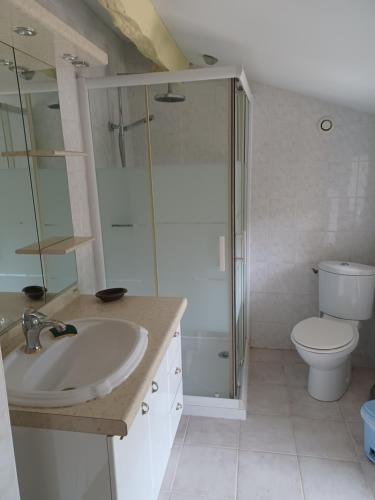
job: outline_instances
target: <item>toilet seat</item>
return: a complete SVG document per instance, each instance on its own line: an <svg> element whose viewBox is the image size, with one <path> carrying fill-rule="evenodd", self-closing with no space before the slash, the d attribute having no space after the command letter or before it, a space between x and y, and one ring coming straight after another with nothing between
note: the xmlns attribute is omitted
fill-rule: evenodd
<svg viewBox="0 0 375 500"><path fill-rule="evenodd" d="M311 317L300 322L294 327L291 335L294 342L304 348L320 351L332 351L339 350L350 344L353 340L355 336L355 332L356 328L351 325L344 322L315 317Z"/></svg>

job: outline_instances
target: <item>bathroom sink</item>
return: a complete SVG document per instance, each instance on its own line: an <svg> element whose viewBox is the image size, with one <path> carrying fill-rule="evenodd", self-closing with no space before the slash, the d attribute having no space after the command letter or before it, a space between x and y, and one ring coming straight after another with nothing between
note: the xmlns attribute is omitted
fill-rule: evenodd
<svg viewBox="0 0 375 500"><path fill-rule="evenodd" d="M69 406L105 396L130 376L142 359L148 345L148 332L141 326L124 320L97 318L88 318L66 321L76 326L78 333L74 335L55 338L48 329L42 331L40 338L43 349L40 353L26 354L22 346L11 352L4 360L5 374L9 403L15 405L41 407L54 407Z"/></svg>

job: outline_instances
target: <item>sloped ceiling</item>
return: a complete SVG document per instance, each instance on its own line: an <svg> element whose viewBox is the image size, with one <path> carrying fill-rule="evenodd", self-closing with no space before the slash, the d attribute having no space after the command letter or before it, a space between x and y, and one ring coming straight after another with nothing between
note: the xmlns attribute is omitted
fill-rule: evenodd
<svg viewBox="0 0 375 500"><path fill-rule="evenodd" d="M366 111L375 112L375 0L172 0L152 0L156 9L174 38L189 60L203 66L201 54L206 53L216 56L221 64L243 64L249 79L313 96Z"/></svg>

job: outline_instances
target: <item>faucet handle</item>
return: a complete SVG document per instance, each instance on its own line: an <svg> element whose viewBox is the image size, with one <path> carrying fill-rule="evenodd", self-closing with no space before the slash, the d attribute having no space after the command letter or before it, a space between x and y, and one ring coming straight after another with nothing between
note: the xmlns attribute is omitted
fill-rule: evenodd
<svg viewBox="0 0 375 500"><path fill-rule="evenodd" d="M46 315L32 308L28 308L23 312L22 319L22 324L24 331L26 331L32 327L37 325L44 321L47 317Z"/></svg>

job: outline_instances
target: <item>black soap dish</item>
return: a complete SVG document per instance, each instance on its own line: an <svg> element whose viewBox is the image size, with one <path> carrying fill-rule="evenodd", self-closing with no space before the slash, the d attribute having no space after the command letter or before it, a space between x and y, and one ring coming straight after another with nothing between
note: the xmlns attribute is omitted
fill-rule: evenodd
<svg viewBox="0 0 375 500"><path fill-rule="evenodd" d="M115 301L120 299L127 293L127 289L123 288L110 288L102 290L101 290L96 293L95 296L100 299L104 302L108 302Z"/></svg>
<svg viewBox="0 0 375 500"><path fill-rule="evenodd" d="M29 298L33 300L38 300L40 299L46 294L47 290L45 287L33 285L31 286L27 286L22 289L22 292Z"/></svg>

